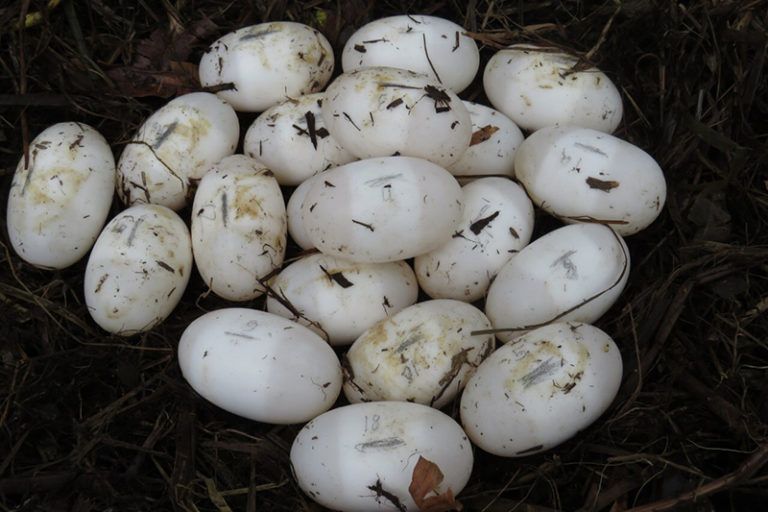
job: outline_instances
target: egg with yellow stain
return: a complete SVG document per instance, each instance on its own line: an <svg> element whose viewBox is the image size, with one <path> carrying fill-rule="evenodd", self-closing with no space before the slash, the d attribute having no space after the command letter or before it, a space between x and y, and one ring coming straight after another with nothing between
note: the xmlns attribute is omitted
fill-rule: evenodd
<svg viewBox="0 0 768 512"><path fill-rule="evenodd" d="M504 457L521 457L549 449L565 441L590 425L610 406L618 391L621 382L623 365L618 347L607 333L591 325L579 323L555 323L537 329L500 348L481 364L467 384L462 396L460 410L463 427L473 443L485 451Z"/></svg>
<svg viewBox="0 0 768 512"><path fill-rule="evenodd" d="M284 200L278 183L271 171L252 158L242 155L233 155L225 158L209 170L202 179L196 193L193 205L191 232L195 262L204 281L214 293L228 300L237 301L251 300L263 294L264 288L260 281L282 265L286 250L287 236L287 221Z"/></svg>

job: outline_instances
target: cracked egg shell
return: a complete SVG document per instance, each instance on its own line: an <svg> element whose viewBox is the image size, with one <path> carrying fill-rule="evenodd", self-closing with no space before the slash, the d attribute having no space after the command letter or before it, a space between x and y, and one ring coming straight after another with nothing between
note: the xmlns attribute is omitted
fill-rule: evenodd
<svg viewBox="0 0 768 512"><path fill-rule="evenodd" d="M29 161L27 165L23 156L16 169L10 189L7 210L7 226L11 245L22 259L38 267L52 269L65 268L77 262L91 249L107 218L114 193L115 179L115 161L109 145L102 135L90 126L81 123L67 122L52 125L40 133L29 145Z"/></svg>
<svg viewBox="0 0 768 512"><path fill-rule="evenodd" d="M84 282L84 294L89 313L99 326L111 333L126 336L149 330L167 318L181 299L188 282L193 261L190 236L186 225L176 213L164 206L139 204L122 211L107 224L96 241L86 266Z"/></svg>
<svg viewBox="0 0 768 512"><path fill-rule="evenodd" d="M293 320L306 326L325 338L333 345L349 345L368 328L377 322L415 303L418 295L418 285L413 270L406 262L374 263L357 263L324 254L313 254L302 258L288 266L269 282L270 287L282 300L269 295L267 299L267 311ZM286 303L290 304L292 311L286 307Z"/></svg>
<svg viewBox="0 0 768 512"><path fill-rule="evenodd" d="M351 162L358 159L343 148L330 134L326 128L321 109L324 93L316 93L288 100L265 111L255 120L246 133L244 141L244 152L269 167L281 185L293 186L298 185L310 177L324 170Z"/></svg>
<svg viewBox="0 0 768 512"><path fill-rule="evenodd" d="M223 159L205 174L198 187L192 209L191 235L195 262L203 280L215 294L228 300L237 301L253 300L265 291L259 281L280 267L284 259L287 241L287 223L285 207L281 190L271 171L255 160L243 155L233 155Z"/></svg>
<svg viewBox="0 0 768 512"><path fill-rule="evenodd" d="M183 376L196 392L215 405L234 414L256 421L274 424L292 424L306 422L329 409L334 403L340 391L342 375L338 358L329 345L312 331L285 318L266 312L243 308L226 308L207 313L193 321L184 331L179 342L178 357Z"/></svg>
<svg viewBox="0 0 768 512"><path fill-rule="evenodd" d="M602 316L615 302L625 287L630 271L629 251L623 239L612 228L599 224L573 224L556 229L536 240L511 257L499 272L488 291L485 312L495 329L505 329L496 336L506 342L528 330L552 322L572 321L592 323Z"/></svg>
<svg viewBox="0 0 768 512"><path fill-rule="evenodd" d="M492 326L486 316L474 306L456 300L430 300L410 306L389 318L381 321L366 330L353 344L347 353L344 392L350 402L386 400L413 402L440 408L449 403L459 393L481 362L493 351L495 342L493 334L472 335L473 331L489 330Z"/></svg>
<svg viewBox="0 0 768 512"><path fill-rule="evenodd" d="M288 232L292 240L303 250L309 250L315 247L305 230L301 212L304 199L314 180L318 178L317 174L301 183L292 193L287 203L286 208L288 227Z"/></svg>
<svg viewBox="0 0 768 512"><path fill-rule="evenodd" d="M503 457L521 457L547 450L565 441L590 425L606 411L618 392L622 377L622 362L618 347L606 333L591 325L576 323L554 323L529 332L512 343L502 346L483 362L469 381L461 398L460 413L464 429L474 444L488 452Z"/></svg>
<svg viewBox="0 0 768 512"><path fill-rule="evenodd" d="M245 27L225 35L211 45L201 59L199 67L200 82L205 87L223 86L231 83L233 87L217 92L218 96L228 102L238 111L261 112L288 98L321 91L329 81L334 68L334 54L330 42L317 30L302 23L279 21Z"/></svg>
<svg viewBox="0 0 768 512"><path fill-rule="evenodd" d="M514 155L524 138L522 132L513 121L500 112L489 107L467 101L463 101L470 115L472 130L470 145L458 161L446 168L461 180L465 180L486 175L503 175L514 177Z"/></svg>
<svg viewBox="0 0 768 512"><path fill-rule="evenodd" d="M476 42L467 35L463 27L443 18L424 15L399 15L379 19L364 25L351 35L342 52L342 65L344 72L348 72L369 67L384 66L403 69L427 75L449 88L458 94L472 82L479 68L479 52Z"/></svg>
<svg viewBox="0 0 768 512"><path fill-rule="evenodd" d="M432 250L447 242L460 222L463 209L460 187L454 177L444 169L428 161L407 157L389 157L368 159L344 165L325 172L313 182L302 203L302 220L307 236L321 252L360 262L382 262L403 260Z"/></svg>
<svg viewBox="0 0 768 512"><path fill-rule="evenodd" d="M445 167L457 161L469 146L472 127L469 112L456 94L427 76L405 70L383 67L374 67L343 74L334 80L328 88L322 108L323 116L329 132L350 152L360 158L382 157L402 155L425 159Z"/></svg>
<svg viewBox="0 0 768 512"><path fill-rule="evenodd" d="M435 464L445 477L433 491L440 494L451 490L454 495L459 494L469 480L474 461L472 447L461 427L449 416L435 409L418 404L399 402L374 402L340 407L319 416L303 427L296 437L291 448L290 459L294 476L301 489L315 501L328 508L345 512L390 511L419 510L409 491L415 468L421 457Z"/></svg>
<svg viewBox="0 0 768 512"><path fill-rule="evenodd" d="M532 234L534 222L533 205L521 186L508 178L480 178L462 187L462 199L464 210L462 221L451 239L444 245L430 252L416 257L414 263L414 268L421 287L430 297L437 299L453 299L470 302L480 299L485 295L492 279L512 256L528 244Z"/></svg>
<svg viewBox="0 0 768 512"><path fill-rule="evenodd" d="M593 67L578 71L572 71L578 63L578 59L556 49L520 44L498 51L486 65L483 78L484 89L491 104L510 118L521 128L531 131L554 125L574 125L611 133L619 126L623 112L622 100L619 91L605 73Z"/></svg>
<svg viewBox="0 0 768 512"><path fill-rule="evenodd" d="M211 166L226 156L233 154L238 143L239 127L237 116L232 107L212 94L201 92L179 96L162 107L148 118L125 147L117 164L117 193L123 203L129 206L138 203L159 204L178 211L186 205L191 188Z"/></svg>
<svg viewBox="0 0 768 512"><path fill-rule="evenodd" d="M544 210L568 223L596 219L601 222L608 222L622 236L632 235L650 225L660 213L666 201L666 182L663 172L655 160L642 149L618 138L595 130L576 127L548 127L537 131L525 140L518 151L515 161L516 175L534 202Z"/></svg>

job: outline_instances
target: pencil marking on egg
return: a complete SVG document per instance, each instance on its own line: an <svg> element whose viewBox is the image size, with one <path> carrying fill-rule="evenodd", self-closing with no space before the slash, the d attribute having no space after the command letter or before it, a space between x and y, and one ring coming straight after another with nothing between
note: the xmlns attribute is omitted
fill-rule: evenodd
<svg viewBox="0 0 768 512"><path fill-rule="evenodd" d="M391 437L355 444L355 449L360 452L389 450L397 448L406 444L403 439L396 437Z"/></svg>

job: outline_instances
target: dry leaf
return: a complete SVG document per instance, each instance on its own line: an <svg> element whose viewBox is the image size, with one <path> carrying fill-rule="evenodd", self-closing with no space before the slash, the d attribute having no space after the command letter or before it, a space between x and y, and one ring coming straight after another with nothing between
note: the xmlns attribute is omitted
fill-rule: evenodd
<svg viewBox="0 0 768 512"><path fill-rule="evenodd" d="M438 512L461 511L463 506L456 501L452 491L450 488L443 493L438 493L438 486L444 480L444 475L438 466L433 462L420 456L418 461L413 470L411 483L409 487L409 492L414 501L421 512ZM435 495L427 497L428 493L435 493Z"/></svg>
<svg viewBox="0 0 768 512"><path fill-rule="evenodd" d="M472 146L483 142L491 138L492 135L500 129L497 126L487 125L472 133L470 144Z"/></svg>

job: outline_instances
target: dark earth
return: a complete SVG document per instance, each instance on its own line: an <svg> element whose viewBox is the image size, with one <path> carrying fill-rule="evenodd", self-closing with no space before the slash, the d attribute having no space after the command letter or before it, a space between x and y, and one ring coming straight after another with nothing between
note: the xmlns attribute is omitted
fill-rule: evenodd
<svg viewBox="0 0 768 512"><path fill-rule="evenodd" d="M234 417L198 398L181 377L174 352L182 330L203 312L229 305L208 292L196 273L180 305L167 321L147 334L126 339L106 334L91 321L82 299L85 260L63 271L41 271L23 262L11 249L5 225L7 197L13 171L32 138L50 124L67 120L89 123L107 137L117 155L146 116L176 95L197 90L196 65L207 45L230 30L270 20L292 20L315 26L328 37L339 55L346 38L363 23L391 14L437 14L463 25L481 43L483 64L498 47L514 42L545 43L565 48L581 58L581 65L597 65L613 79L624 97L625 115L617 134L648 151L663 167L670 188L666 207L654 225L627 240L633 262L627 290L597 325L614 337L624 356L625 376L618 398L599 421L566 444L542 454L507 461L477 451L473 477L458 499L468 511L730 511L765 510L768 505L768 85L768 1L762 0L555 0L386 1L232 2L209 0L6 1L0 9L0 511L323 511L301 492L291 477L288 450L300 426L269 426ZM481 75L461 97L484 102ZM538 213L538 235L558 223ZM241 115L242 134L255 115ZM455 403L444 411L458 417Z"/></svg>

